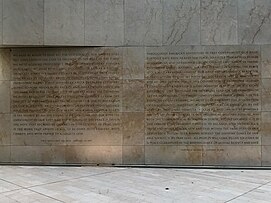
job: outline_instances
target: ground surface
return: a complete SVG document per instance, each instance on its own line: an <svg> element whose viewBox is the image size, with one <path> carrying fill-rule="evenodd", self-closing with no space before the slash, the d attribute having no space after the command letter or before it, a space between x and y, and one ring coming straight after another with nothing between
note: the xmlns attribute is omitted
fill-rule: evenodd
<svg viewBox="0 0 271 203"><path fill-rule="evenodd" d="M271 202L271 170L229 170L207 169L171 169L149 168L126 168L104 167L56 167L0 166L0 202L6 203L21 202L25 203L38 202L111 202L126 202L130 203L137 202L182 202L186 203L197 202L203 203L214 202L216 203L221 202L258 202Z"/></svg>

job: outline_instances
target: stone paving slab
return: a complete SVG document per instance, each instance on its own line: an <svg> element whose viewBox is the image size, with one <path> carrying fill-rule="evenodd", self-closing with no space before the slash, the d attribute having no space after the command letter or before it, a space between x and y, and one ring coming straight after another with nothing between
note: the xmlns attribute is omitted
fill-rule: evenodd
<svg viewBox="0 0 271 203"><path fill-rule="evenodd" d="M43 167L37 166L0 166L0 203L5 202L11 203L16 202L28 203L33 202L108 202L189 202L219 202L223 203L230 202L270 202L271 186L271 170L254 170L232 169L200 169L178 168L145 168L111 167L57 167L47 166Z"/></svg>

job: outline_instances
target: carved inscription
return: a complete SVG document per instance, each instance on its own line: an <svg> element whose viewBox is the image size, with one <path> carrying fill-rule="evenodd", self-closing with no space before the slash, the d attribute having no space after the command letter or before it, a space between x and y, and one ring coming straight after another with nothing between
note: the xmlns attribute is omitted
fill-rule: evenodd
<svg viewBox="0 0 271 203"><path fill-rule="evenodd" d="M206 50L188 51L175 51L150 49L147 51L146 68L146 133L146 144L151 145L203 145L207 144L214 145L260 145L259 135L260 117L260 103L259 52L255 50L215 51Z"/></svg>
<svg viewBox="0 0 271 203"><path fill-rule="evenodd" d="M120 114L121 104L120 100L121 88L120 74L122 69L122 55L117 50L107 49L85 49L81 50L55 49L40 50L34 49L32 50L16 49L12 51L13 71L12 101L13 123L13 134L14 140L20 140L28 145L51 144L93 144L102 144L102 142L97 142L97 139L107 139L109 144L115 144L121 141L121 127Z"/></svg>

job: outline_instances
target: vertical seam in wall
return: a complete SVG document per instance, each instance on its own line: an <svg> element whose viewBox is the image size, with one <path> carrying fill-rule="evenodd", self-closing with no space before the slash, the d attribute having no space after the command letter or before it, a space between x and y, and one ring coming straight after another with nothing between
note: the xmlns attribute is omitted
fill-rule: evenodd
<svg viewBox="0 0 271 203"><path fill-rule="evenodd" d="M43 45L45 45L45 0L43 0Z"/></svg>
<svg viewBox="0 0 271 203"><path fill-rule="evenodd" d="M236 16L237 24L237 32L236 30L237 38L237 45L241 44L239 40L239 0L237 0L237 18Z"/></svg>
<svg viewBox="0 0 271 203"><path fill-rule="evenodd" d="M122 43L124 47L126 44L126 17L125 4L125 0L123 0L123 43Z"/></svg>
<svg viewBox="0 0 271 203"><path fill-rule="evenodd" d="M145 143L146 137L146 80L145 76L146 66L145 67L146 59L146 48L144 45L144 65L143 63L144 69L144 77L143 75L144 79L144 135L143 139L144 151L144 165L146 165L146 141Z"/></svg>
<svg viewBox="0 0 271 203"><path fill-rule="evenodd" d="M262 120L263 120L262 118L263 110L262 112L262 107L263 89L262 74L263 65L261 64L263 64L262 61L262 47L260 44L259 48L260 46L260 91L261 89L260 93L261 95L260 100L261 98L260 114L261 118L260 119L260 128L261 144L261 166L263 166L263 144L262 140L263 141Z"/></svg>
<svg viewBox="0 0 271 203"><path fill-rule="evenodd" d="M166 1L162 0L161 0L162 8L162 23L161 21L162 25L162 37L161 41L162 47L165 43L164 42L164 21L165 23L164 19L165 17L164 10L165 12L164 6L164 2Z"/></svg>
<svg viewBox="0 0 271 203"><path fill-rule="evenodd" d="M1 34L2 32L2 37L1 42L3 47L4 39L3 41L4 35L4 30L3 32L4 28L4 22L3 24L4 20L4 7L3 9L4 5L4 0L2 0L1 4L2 2L2 17L1 15L2 19L2 27Z"/></svg>
<svg viewBox="0 0 271 203"><path fill-rule="evenodd" d="M83 13L84 17L83 15L84 20L83 18L84 23L83 21L84 25L84 30L83 28L84 34L83 44L85 47L85 21L86 23L85 19L85 15L86 11L85 13L86 0L84 0L84 12Z"/></svg>
<svg viewBox="0 0 271 203"><path fill-rule="evenodd" d="M10 91L9 89L10 95L10 107L9 111L10 115L10 143L9 141L10 147L9 162L11 162L11 145L12 145L11 141L11 137L13 133L13 129L12 114L13 116L12 111L12 104L11 100L12 96L12 88L13 70L14 70L13 66L13 62L12 49L8 49L10 50L11 66L11 70L9 75Z"/></svg>
<svg viewBox="0 0 271 203"><path fill-rule="evenodd" d="M121 152L122 156L121 154L121 163L124 164L124 157L123 159L124 152L123 154L124 148L124 141L123 124L123 120L124 116L122 115L124 115L123 110L123 91L124 87L123 89L124 83L124 64L125 66L124 59L124 54L127 48L121 48L122 52L122 63L121 80L121 114L120 112L121 118L121 133L122 137L121 141L122 139L121 147L122 151Z"/></svg>
<svg viewBox="0 0 271 203"><path fill-rule="evenodd" d="M201 23L202 15L201 17L202 4L202 0L200 0L199 5L200 3L199 8L199 22L200 20L199 25L199 36L200 34L199 38L200 36L199 43L201 46L202 44L202 40L201 36L202 32Z"/></svg>

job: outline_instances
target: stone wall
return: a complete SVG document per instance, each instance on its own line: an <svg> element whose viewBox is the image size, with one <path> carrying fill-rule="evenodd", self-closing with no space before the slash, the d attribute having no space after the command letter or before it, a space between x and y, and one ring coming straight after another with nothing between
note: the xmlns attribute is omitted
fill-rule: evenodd
<svg viewBox="0 0 271 203"><path fill-rule="evenodd" d="M271 122L271 17L271 1L266 0L83 0L0 0L0 43L3 47L0 51L0 163L36 164L109 164L197 166L271 166L271 138L270 126Z"/></svg>
<svg viewBox="0 0 271 203"><path fill-rule="evenodd" d="M53 45L76 46L149 46L172 45L227 45L250 44L271 44L271 25L270 14L271 2L268 0L209 0L0 0L0 44L5 45Z"/></svg>

